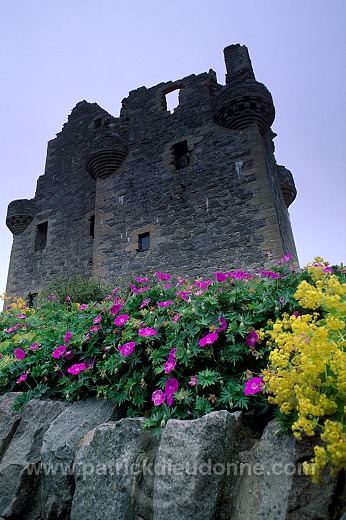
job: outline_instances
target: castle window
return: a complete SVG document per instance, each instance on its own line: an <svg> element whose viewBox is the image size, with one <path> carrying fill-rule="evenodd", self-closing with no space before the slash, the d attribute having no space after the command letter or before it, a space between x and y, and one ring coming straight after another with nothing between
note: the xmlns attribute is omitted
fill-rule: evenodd
<svg viewBox="0 0 346 520"><path fill-rule="evenodd" d="M37 306L38 293L30 293L28 296L28 306L31 308L36 308Z"/></svg>
<svg viewBox="0 0 346 520"><path fill-rule="evenodd" d="M180 142L173 145L174 162L176 170L182 169L188 166L189 165L190 157L187 144L187 140Z"/></svg>
<svg viewBox="0 0 346 520"><path fill-rule="evenodd" d="M47 242L48 224L48 222L44 222L42 223L37 225L36 228L35 244L34 248L36 252L39 252L44 250L46 246Z"/></svg>
<svg viewBox="0 0 346 520"><path fill-rule="evenodd" d="M166 105L166 109L171 113L173 113L175 109L179 106L179 100L180 88L177 88L169 92L165 93Z"/></svg>
<svg viewBox="0 0 346 520"><path fill-rule="evenodd" d="M89 219L89 234L91 238L94 238L95 236L95 215L92 215Z"/></svg>
<svg viewBox="0 0 346 520"><path fill-rule="evenodd" d="M102 117L100 117L95 119L94 120L94 128L96 129L101 127L102 125Z"/></svg>
<svg viewBox="0 0 346 520"><path fill-rule="evenodd" d="M138 235L138 250L141 251L145 251L149 249L150 247L150 234L151 233L147 232Z"/></svg>

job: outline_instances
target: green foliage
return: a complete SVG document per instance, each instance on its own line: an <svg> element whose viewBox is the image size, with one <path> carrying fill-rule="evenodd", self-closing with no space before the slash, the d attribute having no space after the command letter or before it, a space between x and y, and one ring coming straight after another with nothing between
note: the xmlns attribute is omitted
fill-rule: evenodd
<svg viewBox="0 0 346 520"><path fill-rule="evenodd" d="M72 274L68 274L57 277L53 282L51 282L47 290L43 295L43 299L49 295L55 295L58 300L63 304L68 297L73 302L99 302L109 295L112 288L110 285L101 280L92 277L88 279L84 279L81 275Z"/></svg>
<svg viewBox="0 0 346 520"><path fill-rule="evenodd" d="M94 396L116 400L125 417L144 416L146 427L159 431L169 418L193 419L215 410L226 409L263 413L269 410L264 390L252 395L244 395L244 384L256 375L261 375L267 365L271 347L261 330L270 328L273 321L284 313L290 314L301 310L293 296L300 282L309 278L309 273L283 262L267 274L250 275L246 273L236 272L216 276L217 280L190 282L180 280L168 283L161 272L151 281L132 281L131 289L115 287L112 291L97 280L61 279L50 286L49 293L40 299L37 309L29 309L19 300L9 305L0 315L0 388L2 393L17 390L23 392L18 400L18 407L31 398L51 397L73 400ZM249 344L249 333L256 330L260 336L255 345ZM171 395L166 388L172 379L179 387ZM160 403L153 403L153 392L163 397ZM154 329L153 335L142 335L142 329ZM114 322L121 314L125 318L122 324Z"/></svg>

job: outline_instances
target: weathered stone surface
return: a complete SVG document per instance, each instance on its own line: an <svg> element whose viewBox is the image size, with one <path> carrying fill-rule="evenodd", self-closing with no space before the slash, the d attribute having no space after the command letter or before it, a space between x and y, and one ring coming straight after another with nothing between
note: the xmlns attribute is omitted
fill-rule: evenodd
<svg viewBox="0 0 346 520"><path fill-rule="evenodd" d="M229 509L232 520L242 520L247 517L253 520L326 520L337 518L331 510L331 506L336 488L336 479L325 477L322 487L312 483L311 479L303 474L300 461L310 459L313 454L311 443L299 443L290 435L277 435L278 426L274 421L267 426L261 439L253 448L239 454L239 459L243 465L234 506Z"/></svg>
<svg viewBox="0 0 346 520"><path fill-rule="evenodd" d="M226 411L212 413L202 418L190 421L169 420L162 434L156 462L157 472L155 479L153 505L153 520L163 520L169 518L173 520L202 520L223 518L223 501L224 489L227 485L227 480L232 480L233 468L231 464L234 459L237 444L240 440L236 437L244 434L240 427L239 414L231 414Z"/></svg>
<svg viewBox="0 0 346 520"><path fill-rule="evenodd" d="M2 459L3 455L6 451L11 441L21 419L21 413L15 412L13 409L13 404L16 398L20 393L12 392L4 395L0 397L0 462Z"/></svg>
<svg viewBox="0 0 346 520"><path fill-rule="evenodd" d="M158 441L154 439L151 432L142 432L143 419L123 419L118 422L103 424L91 431L84 439L77 454L75 467L76 477L76 488L72 505L71 520L118 519L116 520L147 519L152 518L152 504L153 484L152 465L155 459Z"/></svg>
<svg viewBox="0 0 346 520"><path fill-rule="evenodd" d="M106 401L91 400L69 404L58 401L31 401L20 416L11 409L16 393L0 397L0 437L2 449L0 460L0 518L12 520L164 520L277 520L340 520L345 510L345 490L344 473L337 480L327 476L321 486L313 485L309 477L302 475L300 464L311 457L312 450L310 438L298 443L292 436L276 435L277 425L272 421L261 436L259 424L255 431L252 419L239 413L230 414L226 411L214 412L202 418L189 421L169 420L158 439L150 432L142 430L143 418L117 420L115 405Z"/></svg>
<svg viewBox="0 0 346 520"><path fill-rule="evenodd" d="M23 411L21 419L9 445L3 455L0 465L0 512L5 518L11 516L24 520L32 502L34 491L39 479L39 473L43 435L53 421L66 407L66 403L55 401L49 401L31 400Z"/></svg>
<svg viewBox="0 0 346 520"><path fill-rule="evenodd" d="M42 454L42 483L40 492L42 495L41 520L63 520L68 518L75 486L74 481L74 464L75 452L79 443L87 433L101 423L117 418L117 409L112 401L91 399L75 402L67 408L53 421L43 437Z"/></svg>

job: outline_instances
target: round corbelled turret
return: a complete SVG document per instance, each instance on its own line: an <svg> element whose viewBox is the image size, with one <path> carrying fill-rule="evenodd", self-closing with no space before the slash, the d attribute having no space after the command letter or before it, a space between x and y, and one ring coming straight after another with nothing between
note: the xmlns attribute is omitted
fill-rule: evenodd
<svg viewBox="0 0 346 520"><path fill-rule="evenodd" d="M89 155L85 167L90 176L94 179L104 179L116 171L121 165L127 156L128 152L128 148L125 139L117 133L113 132L111 128L107 127L97 131L96 138L91 143L89 149Z"/></svg>
<svg viewBox="0 0 346 520"><path fill-rule="evenodd" d="M269 129L273 122L275 117L275 110L271 94L267 88L262 84L253 79L247 79L240 82L239 81L231 82L222 88L215 98L213 110L215 121L220 125L233 130L241 130L247 128L256 121L262 135Z"/></svg>
<svg viewBox="0 0 346 520"><path fill-rule="evenodd" d="M285 204L287 208L291 205L291 203L295 200L297 193L292 173L282 165L277 165L277 175L279 183Z"/></svg>
<svg viewBox="0 0 346 520"><path fill-rule="evenodd" d="M35 199L20 199L11 202L8 207L6 221L7 226L14 235L19 235L29 226L33 219L35 215Z"/></svg>

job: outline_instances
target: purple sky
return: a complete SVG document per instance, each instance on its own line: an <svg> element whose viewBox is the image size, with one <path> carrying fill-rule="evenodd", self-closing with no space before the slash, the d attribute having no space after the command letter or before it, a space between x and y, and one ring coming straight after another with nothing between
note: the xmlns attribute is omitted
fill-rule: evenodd
<svg viewBox="0 0 346 520"><path fill-rule="evenodd" d="M292 170L299 196L289 209L301 266L312 260L318 254L333 263L346 262L346 197L345 153L346 33L345 29L346 5L345 0L236 0L177 0L173 2L132 0L2 0L0 7L0 45L2 76L0 87L1 120L0 265L0 294L5 288L12 236L5 224L7 205L11 200L34 197L37 177L44 173L47 142L59 132L75 104L82 99L95 102L115 116L119 115L121 100L132 90L144 85L149 87L159 83L215 69L219 83L224 83L223 47L233 43L248 45L256 78L267 86L272 93L276 110L276 118L272 128L278 135L275 141L277 162Z"/></svg>

